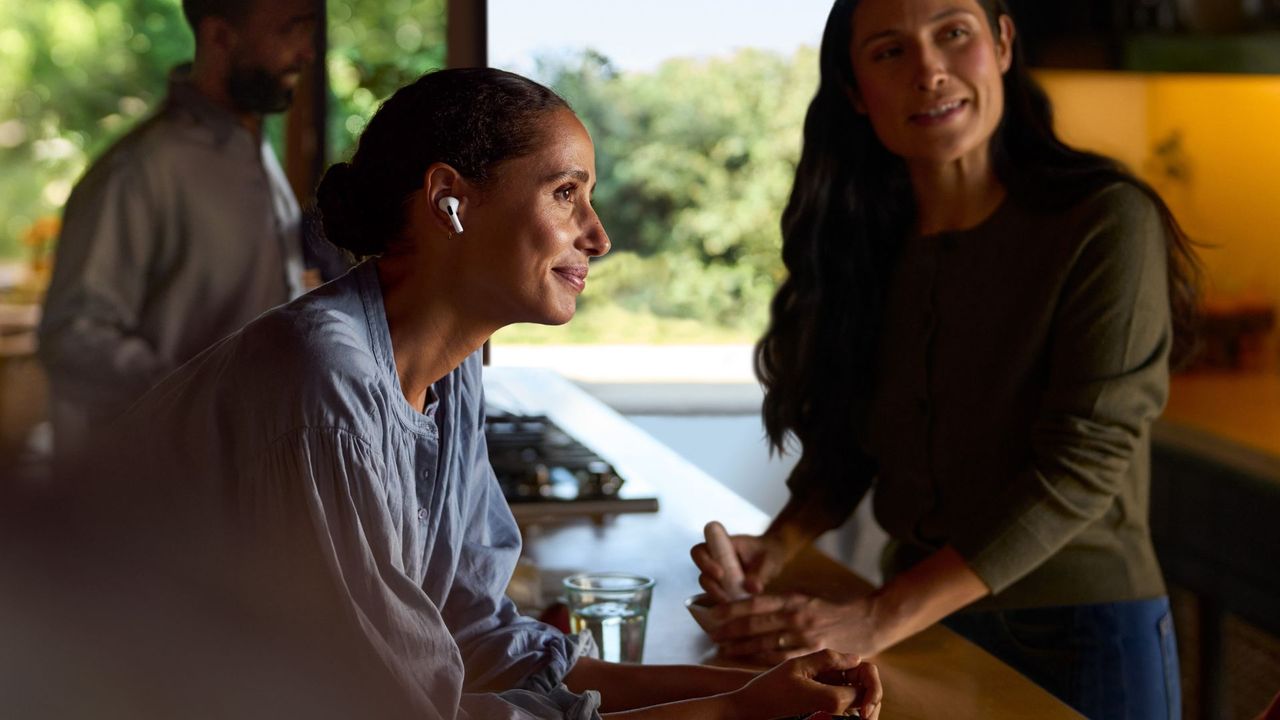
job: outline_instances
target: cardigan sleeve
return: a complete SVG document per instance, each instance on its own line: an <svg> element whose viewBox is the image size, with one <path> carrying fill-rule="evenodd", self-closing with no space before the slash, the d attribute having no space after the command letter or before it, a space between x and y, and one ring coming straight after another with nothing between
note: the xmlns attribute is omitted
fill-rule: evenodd
<svg viewBox="0 0 1280 720"><path fill-rule="evenodd" d="M994 593L998 593L1039 566L1111 507L1146 428L1163 410L1168 388L1168 358L1172 337L1166 270L1166 235L1155 205L1135 187L1124 185L1098 196L1096 212L1078 249L1054 313L1049 352L1049 378L1032 428L1032 455L1018 476L1016 496L1000 500L1012 508L995 523L956 540L955 546Z"/></svg>

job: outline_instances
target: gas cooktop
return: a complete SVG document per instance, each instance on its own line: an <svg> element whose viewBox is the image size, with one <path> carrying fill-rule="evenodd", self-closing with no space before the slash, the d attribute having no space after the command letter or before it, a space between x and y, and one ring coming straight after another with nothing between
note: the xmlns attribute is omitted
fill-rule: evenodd
<svg viewBox="0 0 1280 720"><path fill-rule="evenodd" d="M653 490L634 480L622 478L612 465L542 415L491 414L486 419L486 436L490 459L499 483L518 521L570 515L600 516L617 513L657 511L658 503Z"/></svg>

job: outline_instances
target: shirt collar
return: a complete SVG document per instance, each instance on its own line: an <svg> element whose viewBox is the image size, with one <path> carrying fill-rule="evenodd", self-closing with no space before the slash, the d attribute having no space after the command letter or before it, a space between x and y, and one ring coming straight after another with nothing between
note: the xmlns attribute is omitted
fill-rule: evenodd
<svg viewBox="0 0 1280 720"><path fill-rule="evenodd" d="M420 410L412 407L403 397L387 320L376 258L369 258L350 271L356 282L366 314L373 353L381 366L395 412L406 426L417 432L438 438L439 432L436 420L443 396L450 396L452 383L460 368L455 368L429 388L427 408Z"/></svg>
<svg viewBox="0 0 1280 720"><path fill-rule="evenodd" d="M225 144L237 132L250 132L240 124L233 113L210 100L193 85L190 79L192 63L184 63L173 68L169 76L167 104L192 115L200 125L208 128L219 145Z"/></svg>

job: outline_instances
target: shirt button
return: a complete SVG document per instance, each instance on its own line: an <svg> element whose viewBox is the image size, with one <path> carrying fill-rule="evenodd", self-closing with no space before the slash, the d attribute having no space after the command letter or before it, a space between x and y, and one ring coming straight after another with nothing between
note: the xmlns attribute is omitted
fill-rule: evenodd
<svg viewBox="0 0 1280 720"><path fill-rule="evenodd" d="M426 508L422 508L418 510L417 516L421 520L425 520L428 514Z"/></svg>

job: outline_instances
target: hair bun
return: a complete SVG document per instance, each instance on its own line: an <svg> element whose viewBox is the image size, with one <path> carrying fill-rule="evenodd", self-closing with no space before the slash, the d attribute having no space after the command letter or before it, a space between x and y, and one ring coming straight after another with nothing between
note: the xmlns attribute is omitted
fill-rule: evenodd
<svg viewBox="0 0 1280 720"><path fill-rule="evenodd" d="M326 239L333 244L357 257L375 254L380 249L368 247L367 235L358 211L364 205L356 197L359 191L354 167L349 162L339 162L329 167L316 190L316 198Z"/></svg>
<svg viewBox="0 0 1280 720"><path fill-rule="evenodd" d="M412 210L423 187L426 169L437 162L449 165L475 187L485 187L497 167L506 160L535 152L547 141L548 113L568 108L564 100L544 86L515 74L491 68L457 68L430 72L398 90L383 102L361 133L353 159L330 166L317 189L317 203L326 235L335 245L361 257L380 255L393 244L427 242L423 228L413 228Z"/></svg>

